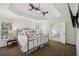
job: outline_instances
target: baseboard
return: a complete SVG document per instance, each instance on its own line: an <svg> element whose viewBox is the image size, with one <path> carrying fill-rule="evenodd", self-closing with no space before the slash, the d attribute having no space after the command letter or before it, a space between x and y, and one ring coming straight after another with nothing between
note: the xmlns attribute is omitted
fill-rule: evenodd
<svg viewBox="0 0 79 59"><path fill-rule="evenodd" d="M65 45L66 44L55 40L50 40L48 41L52 41L60 43Z"/></svg>
<svg viewBox="0 0 79 59"><path fill-rule="evenodd" d="M0 47L0 48L4 48L8 46L4 46Z"/></svg>
<svg viewBox="0 0 79 59"><path fill-rule="evenodd" d="M77 46L74 44L66 43L66 44L74 46Z"/></svg>

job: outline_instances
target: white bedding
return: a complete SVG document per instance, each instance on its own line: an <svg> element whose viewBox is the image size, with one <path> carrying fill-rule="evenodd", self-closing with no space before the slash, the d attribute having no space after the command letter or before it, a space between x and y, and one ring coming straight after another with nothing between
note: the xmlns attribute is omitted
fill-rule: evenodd
<svg viewBox="0 0 79 59"><path fill-rule="evenodd" d="M27 47L28 38L25 34L24 36L24 33L20 33L19 35L18 33L18 42L21 47L20 48L22 52L26 52L28 48Z"/></svg>

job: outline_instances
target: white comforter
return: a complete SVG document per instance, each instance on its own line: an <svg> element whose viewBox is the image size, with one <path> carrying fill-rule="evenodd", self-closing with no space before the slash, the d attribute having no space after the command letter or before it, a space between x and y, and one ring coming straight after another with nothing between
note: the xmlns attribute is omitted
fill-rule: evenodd
<svg viewBox="0 0 79 59"><path fill-rule="evenodd" d="M18 36L18 42L20 46L20 48L22 52L26 52L28 49L27 45L28 39L29 38L25 35L22 35L25 33L20 33Z"/></svg>

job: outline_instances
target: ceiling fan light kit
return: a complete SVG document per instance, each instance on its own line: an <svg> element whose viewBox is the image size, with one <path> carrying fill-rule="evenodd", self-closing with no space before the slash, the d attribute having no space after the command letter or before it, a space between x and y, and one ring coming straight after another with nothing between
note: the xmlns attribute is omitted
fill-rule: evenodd
<svg viewBox="0 0 79 59"><path fill-rule="evenodd" d="M31 3L28 5L32 8L28 10L30 11L34 10L33 9L40 13L41 15L42 13L44 17L48 12L49 11L44 11L40 10L40 3L38 7L36 7Z"/></svg>

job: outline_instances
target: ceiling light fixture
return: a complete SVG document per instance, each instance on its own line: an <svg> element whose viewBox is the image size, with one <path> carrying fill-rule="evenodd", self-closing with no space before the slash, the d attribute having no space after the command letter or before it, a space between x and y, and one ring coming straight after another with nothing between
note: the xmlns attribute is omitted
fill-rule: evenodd
<svg viewBox="0 0 79 59"><path fill-rule="evenodd" d="M39 2L38 7L35 7L34 4L30 3L29 6L32 8L28 10L30 11L34 10L33 9L43 14L44 17L48 12L49 11L42 11L40 8L40 4Z"/></svg>

